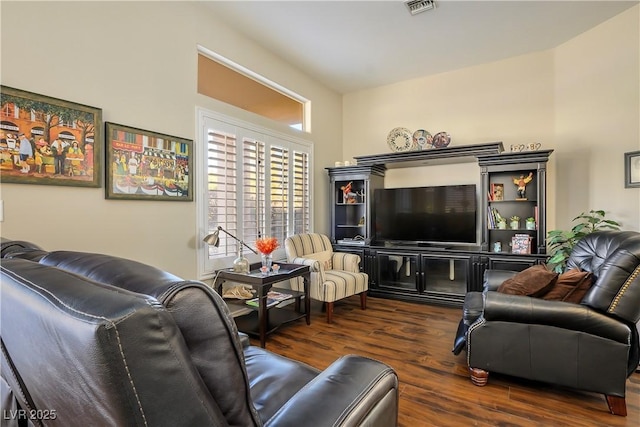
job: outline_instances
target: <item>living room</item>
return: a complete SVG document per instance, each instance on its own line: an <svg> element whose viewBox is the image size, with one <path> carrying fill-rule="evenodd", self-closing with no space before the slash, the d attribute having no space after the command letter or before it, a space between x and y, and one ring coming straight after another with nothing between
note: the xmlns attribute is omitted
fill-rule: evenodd
<svg viewBox="0 0 640 427"><path fill-rule="evenodd" d="M575 216L588 209L604 209L627 230L640 230L640 193L637 188L625 188L624 153L640 150L640 81L639 50L640 7L637 3L614 17L552 49L351 93L337 93L247 38L198 2L2 2L2 85L101 108L104 120L192 139L198 144L194 110L200 107L299 137L301 133L197 93L197 45L202 45L313 100L312 131L303 136L314 143L313 196L313 230L329 233L329 182L324 168L358 156L390 152L385 138L393 127L450 132L453 146L500 141L509 145L537 142L554 152L549 161L547 229L567 228ZM196 203L107 200L103 188L2 184L3 205L2 236L35 242L48 250L66 249L113 254L153 265L183 277L208 279L198 276L197 255L206 248L201 241L206 232L197 221ZM397 170L388 175L388 185L479 182L479 169L464 165Z"/></svg>

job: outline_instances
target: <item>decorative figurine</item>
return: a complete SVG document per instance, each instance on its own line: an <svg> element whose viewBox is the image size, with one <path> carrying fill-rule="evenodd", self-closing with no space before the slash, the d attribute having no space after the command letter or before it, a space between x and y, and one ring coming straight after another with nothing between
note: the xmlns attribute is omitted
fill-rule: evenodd
<svg viewBox="0 0 640 427"><path fill-rule="evenodd" d="M533 180L533 174L531 171L527 177L521 174L519 178L513 178L513 182L517 187L517 192L518 196L517 200L526 200L526 185Z"/></svg>
<svg viewBox="0 0 640 427"><path fill-rule="evenodd" d="M346 185L341 187L341 189L343 192L343 203L356 203L356 199L357 193L353 192L352 189L352 182L350 182Z"/></svg>

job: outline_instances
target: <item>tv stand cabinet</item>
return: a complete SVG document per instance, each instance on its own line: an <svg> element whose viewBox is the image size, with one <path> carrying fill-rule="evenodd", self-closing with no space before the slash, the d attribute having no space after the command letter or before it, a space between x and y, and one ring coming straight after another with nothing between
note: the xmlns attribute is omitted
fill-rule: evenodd
<svg viewBox="0 0 640 427"><path fill-rule="evenodd" d="M502 269L520 271L533 265L545 262L545 211L546 163L552 149L535 152L502 154L503 143L492 143L427 150L356 157L357 166L327 168L331 183L331 237L335 251L354 253L361 257L361 269L369 275L369 294L373 296L446 305L461 306L467 291L482 291L484 272L488 269ZM453 163L475 163L481 169L481 181L478 205L481 241L479 246L443 245L439 246L402 242L384 244L373 241L373 225L369 220L374 189L384 187L385 170L393 168L418 167ZM537 210L538 216L537 229L527 232L535 236L531 255L510 253L506 241L500 252L492 252L494 242L516 232L527 233L523 230L492 231L489 227L487 212L492 203L486 195L494 182L507 182L507 178L525 171L533 171L535 175L529 199L526 203L516 202L514 214L520 213L517 209L524 207ZM350 181L363 197L345 207L341 188ZM357 230L362 239L354 240L349 238L354 232L351 226L356 218L359 222ZM508 199L498 206L507 213ZM506 194L511 198L511 187Z"/></svg>
<svg viewBox="0 0 640 427"><path fill-rule="evenodd" d="M482 291L484 271L488 269L502 269L519 271L534 265L544 263L546 255L522 255L506 253L498 254L482 251L478 248L466 247L434 248L402 245L384 246L371 245L358 251L364 261L365 269L369 276L369 294L373 296L398 299L416 302L425 302L443 305L461 306L467 291ZM335 250L353 252L348 248L337 245Z"/></svg>

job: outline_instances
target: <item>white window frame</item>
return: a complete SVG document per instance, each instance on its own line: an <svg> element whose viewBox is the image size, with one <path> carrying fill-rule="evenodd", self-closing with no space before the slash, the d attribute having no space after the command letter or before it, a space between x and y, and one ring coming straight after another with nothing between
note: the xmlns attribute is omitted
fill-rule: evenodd
<svg viewBox="0 0 640 427"><path fill-rule="evenodd" d="M268 88L274 91L282 94L298 102L302 105L302 123L290 126L295 129L310 133L311 131L311 101L283 86L223 56L201 45L197 45L198 54L204 55L206 57L221 64L238 73L258 82Z"/></svg>
<svg viewBox="0 0 640 427"><path fill-rule="evenodd" d="M289 212L287 227L287 236L294 234L294 225L293 205L294 195L293 174L294 170L293 163L294 151L308 153L309 160L308 179L309 189L313 188L313 144L309 141L289 135L248 122L221 114L201 107L196 108L197 123L196 138L197 153L195 185L197 220L196 240L198 276L202 279L212 278L216 270L231 267L235 255L209 259L209 247L201 240L209 233L208 214L208 190L207 185L209 128L236 135L237 149L242 151L242 138L251 138L266 142L268 148L271 144L289 149L290 164L290 184L288 190ZM237 200L237 237L243 240L242 231L242 220L243 198L240 193ZM313 198L309 193L309 221L310 233L313 226ZM284 242L280 241L280 247L274 253L274 260L285 258L284 247ZM259 261L259 256L251 253L246 247L243 254L251 263ZM242 154L237 157L237 173L242 175ZM242 192L242 177L237 177L238 191ZM254 242L245 241L249 246L254 247Z"/></svg>

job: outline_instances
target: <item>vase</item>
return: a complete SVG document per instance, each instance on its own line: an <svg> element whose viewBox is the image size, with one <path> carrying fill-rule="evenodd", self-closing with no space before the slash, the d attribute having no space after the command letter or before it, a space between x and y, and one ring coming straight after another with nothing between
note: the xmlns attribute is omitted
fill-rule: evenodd
<svg viewBox="0 0 640 427"><path fill-rule="evenodd" d="M262 267L266 267L267 271L267 272L271 271L272 265L272 255L270 254L261 254Z"/></svg>
<svg viewBox="0 0 640 427"><path fill-rule="evenodd" d="M535 230L536 228L536 223L533 221L528 221L524 224L526 224L526 229L529 230Z"/></svg>
<svg viewBox="0 0 640 427"><path fill-rule="evenodd" d="M510 228L514 230L519 229L519 221L512 220L510 223Z"/></svg>

